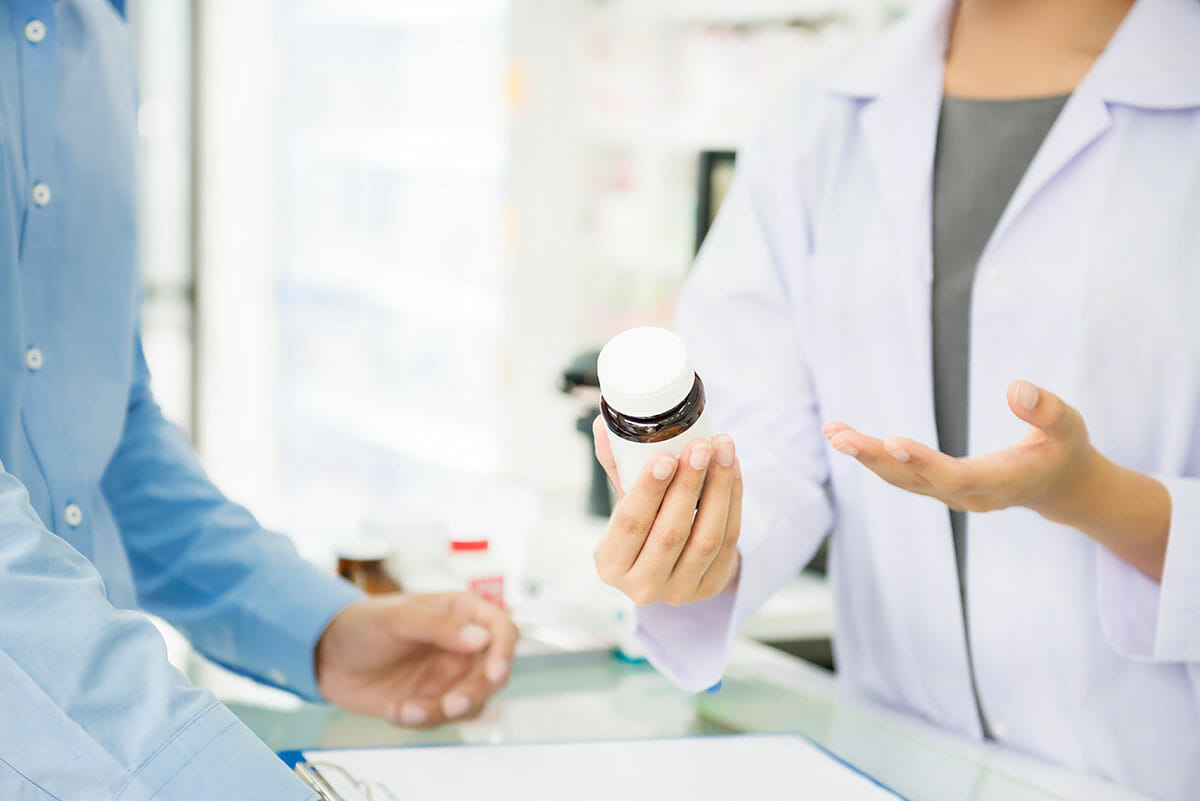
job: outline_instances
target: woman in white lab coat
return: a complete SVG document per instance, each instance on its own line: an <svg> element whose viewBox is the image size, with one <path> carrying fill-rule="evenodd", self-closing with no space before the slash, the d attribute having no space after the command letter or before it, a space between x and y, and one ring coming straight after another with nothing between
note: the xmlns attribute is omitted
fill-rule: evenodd
<svg viewBox="0 0 1200 801"><path fill-rule="evenodd" d="M1001 0L931 0L880 39L835 62L785 97L740 153L737 179L683 294L679 326L708 390L709 414L726 435L652 462L617 510L595 557L600 576L638 601L640 636L655 665L683 686L700 690L720 679L732 639L749 614L807 561L831 525L838 675L846 686L970 736L991 738L1167 799L1196 798L1200 787L1200 1L1189 0ZM968 459L939 454L932 361L933 171L943 97L1018 98L1069 93L979 255L970 297ZM947 508L968 510L962 598ZM597 427L597 454L612 467L602 427Z"/></svg>

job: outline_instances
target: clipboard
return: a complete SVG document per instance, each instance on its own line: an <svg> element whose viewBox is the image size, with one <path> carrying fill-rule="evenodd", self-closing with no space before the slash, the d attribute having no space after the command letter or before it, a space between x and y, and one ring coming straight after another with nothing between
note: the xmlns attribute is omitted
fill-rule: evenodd
<svg viewBox="0 0 1200 801"><path fill-rule="evenodd" d="M280 756L323 801L455 801L485 797L502 801L534 801L569 798L573 801L599 801L617 797L627 801L721 801L741 797L765 801L790 801L801 798L817 801L903 801L903 796L799 734L735 734L604 741L485 745L447 745L296 751L281 752Z"/></svg>

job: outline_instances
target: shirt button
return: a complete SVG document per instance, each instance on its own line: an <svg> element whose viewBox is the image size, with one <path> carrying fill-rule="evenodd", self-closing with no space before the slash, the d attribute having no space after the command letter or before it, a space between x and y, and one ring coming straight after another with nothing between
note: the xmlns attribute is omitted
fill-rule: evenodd
<svg viewBox="0 0 1200 801"><path fill-rule="evenodd" d="M32 371L40 370L43 365L43 355L39 348L31 347L26 351L25 358L25 363L28 369Z"/></svg>
<svg viewBox="0 0 1200 801"><path fill-rule="evenodd" d="M35 44L41 42L44 38L46 34L46 26L41 20L33 19L27 23L24 29L24 34L28 41Z"/></svg>
<svg viewBox="0 0 1200 801"><path fill-rule="evenodd" d="M51 191L49 186L45 183L39 182L34 185L32 191L32 199L35 204L39 206L45 206L49 204L51 200Z"/></svg>
<svg viewBox="0 0 1200 801"><path fill-rule="evenodd" d="M83 517L83 513L80 507L76 504L72 503L67 505L64 510L64 519L67 524L72 527L77 527L82 523Z"/></svg>
<svg viewBox="0 0 1200 801"><path fill-rule="evenodd" d="M268 671L267 678L276 685L285 685L287 680L286 676L279 668L273 668Z"/></svg>

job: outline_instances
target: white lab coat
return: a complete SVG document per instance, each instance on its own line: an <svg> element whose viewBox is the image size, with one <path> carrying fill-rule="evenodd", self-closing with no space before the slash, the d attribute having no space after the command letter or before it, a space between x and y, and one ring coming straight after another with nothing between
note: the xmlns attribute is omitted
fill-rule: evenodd
<svg viewBox="0 0 1200 801"><path fill-rule="evenodd" d="M1012 446L1026 428L1006 407L1005 388L1015 378L1029 379L1059 394L1082 412L1098 449L1121 465L1159 476L1170 489L1173 511L1164 579L1157 584L1081 533L1019 508L968 517L969 631L982 704L1000 742L1168 799L1200 799L1200 1L1140 0L1066 106L1017 189L980 259L971 308L969 443L972 454ZM970 687L950 526L945 505L889 486L854 460L831 451L819 430L823 420L840 419L872 436L907 436L936 445L931 369L931 176L951 2L933 0L874 43L856 50L788 93L740 155L737 179L684 292L679 325L706 386L714 425L735 434L747 484L742 573L737 593L679 608L660 605L639 612L639 633L655 664L685 687L700 689L718 680L735 630L770 593L806 562L831 523L839 678L846 686L972 737L981 736Z"/></svg>

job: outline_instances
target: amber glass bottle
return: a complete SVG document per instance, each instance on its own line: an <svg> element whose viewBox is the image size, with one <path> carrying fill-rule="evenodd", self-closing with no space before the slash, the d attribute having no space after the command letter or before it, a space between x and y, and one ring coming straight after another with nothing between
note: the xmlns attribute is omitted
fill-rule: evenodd
<svg viewBox="0 0 1200 801"><path fill-rule="evenodd" d="M621 484L625 491L629 490L650 458L664 451L678 456L688 441L711 437L706 418L704 383L693 369L684 344L675 334L662 328L642 327L628 330L614 337L601 351L598 362L598 374L602 397L601 407Z"/></svg>
<svg viewBox="0 0 1200 801"><path fill-rule="evenodd" d="M384 594L401 591L401 584L387 571L386 562L392 552L385 542L367 538L359 538L343 544L338 550L338 564L337 571L340 576L370 595Z"/></svg>

